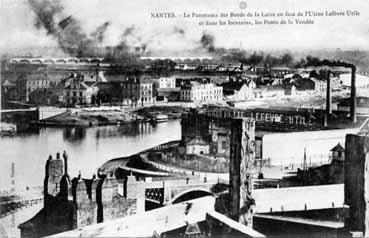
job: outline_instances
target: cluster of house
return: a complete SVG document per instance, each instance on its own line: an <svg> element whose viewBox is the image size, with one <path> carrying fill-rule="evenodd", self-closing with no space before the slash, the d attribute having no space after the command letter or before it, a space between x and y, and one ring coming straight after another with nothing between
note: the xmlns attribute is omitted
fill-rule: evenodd
<svg viewBox="0 0 369 238"><path fill-rule="evenodd" d="M222 87L216 85L208 80L200 79L180 79L173 77L153 77L149 75L134 76L126 77L122 75L110 77L110 75L104 76L103 72L89 73L84 72L82 73L73 73L63 78L60 77L56 80L50 80L47 74L32 74L14 82L7 80L2 84L4 92L10 100L18 100L38 104L50 104L48 105L63 104L68 106L79 105L83 105L118 102L125 105L144 105L153 104L157 101L181 101L201 103L218 102L223 100L223 94Z"/></svg>
<svg viewBox="0 0 369 238"><path fill-rule="evenodd" d="M286 71L283 78L264 79L258 80L254 78L250 77L231 79L227 82L220 84L223 88L225 99L229 101L241 101L264 98L279 98L287 96L312 96L316 95L323 96L326 94L327 86L327 81L310 77L310 73L287 73L290 71ZM341 85L339 77L333 77L331 80L332 89L339 89Z"/></svg>
<svg viewBox="0 0 369 238"><path fill-rule="evenodd" d="M310 73L290 73L290 71L284 71L283 78L266 79L258 77L255 73L246 71L234 76L227 76L220 81L213 80L213 78L196 76L189 78L180 78L180 76L158 77L150 75L133 76L113 75L105 75L102 71L52 75L48 74L29 74L15 81L5 80L2 85L5 95L11 100L17 100L40 104L46 104L50 105L61 104L70 106L118 102L127 105L142 105L153 104L159 101L178 101L200 103L215 103L223 101L244 101L265 98L279 98L289 96L299 96L326 95L327 81L313 77ZM350 74L337 75L331 78L331 90L348 87L345 83ZM369 82L359 87L369 87ZM357 78L368 77L358 74Z"/></svg>
<svg viewBox="0 0 369 238"><path fill-rule="evenodd" d="M178 63L174 66L175 71L176 70L191 71L191 70L202 71L218 71L223 72L227 71L236 72L241 72L243 67L238 64L199 64L201 65L196 64Z"/></svg>

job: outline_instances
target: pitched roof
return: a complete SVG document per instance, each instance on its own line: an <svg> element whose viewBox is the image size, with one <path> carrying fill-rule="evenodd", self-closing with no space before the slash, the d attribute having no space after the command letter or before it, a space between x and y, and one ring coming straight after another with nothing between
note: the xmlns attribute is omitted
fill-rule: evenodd
<svg viewBox="0 0 369 238"><path fill-rule="evenodd" d="M238 81L234 82L227 82L220 85L222 86L224 91L233 90L239 91L242 87L242 86L246 84L246 82L241 82Z"/></svg>
<svg viewBox="0 0 369 238"><path fill-rule="evenodd" d="M89 81L85 82L77 82L78 83L79 83L82 89L86 89L96 86L97 83L96 82L92 82ZM65 87L65 89L69 89L71 88L71 84L69 84L69 85ZM75 82L73 82L73 83L77 83Z"/></svg>
<svg viewBox="0 0 369 238"><path fill-rule="evenodd" d="M333 151L344 152L344 148L342 147L340 143L339 143L329 151Z"/></svg>
<svg viewBox="0 0 369 238"><path fill-rule="evenodd" d="M3 86L7 87L6 86L12 87L10 86L15 86L17 85L13 83L8 80L6 80L3 84Z"/></svg>
<svg viewBox="0 0 369 238"><path fill-rule="evenodd" d="M193 138L188 142L187 141L187 145L209 145L204 139L199 136L196 136Z"/></svg>
<svg viewBox="0 0 369 238"><path fill-rule="evenodd" d="M31 74L27 75L27 80L30 81L46 80L48 80L48 78L46 74L42 74L39 73L35 74Z"/></svg>

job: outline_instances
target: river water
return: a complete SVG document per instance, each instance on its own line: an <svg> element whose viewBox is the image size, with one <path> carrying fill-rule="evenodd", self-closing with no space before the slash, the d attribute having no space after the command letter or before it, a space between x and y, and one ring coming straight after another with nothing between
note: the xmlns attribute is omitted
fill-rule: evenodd
<svg viewBox="0 0 369 238"><path fill-rule="evenodd" d="M40 186L43 182L45 167L45 162L50 154L55 158L57 151L61 153L65 150L69 156L69 160L68 170L71 177L77 176L79 170L85 178L91 177L98 167L108 160L114 158L131 155L143 150L168 141L180 139L181 133L180 121L176 120L154 125L148 123L117 126L109 126L89 128L42 128L34 133L23 134L12 137L4 137L0 138L0 159L1 163L0 172L0 191L11 189L12 173L14 174L15 188L21 190L27 187ZM12 163L14 163L14 171L12 171Z"/></svg>

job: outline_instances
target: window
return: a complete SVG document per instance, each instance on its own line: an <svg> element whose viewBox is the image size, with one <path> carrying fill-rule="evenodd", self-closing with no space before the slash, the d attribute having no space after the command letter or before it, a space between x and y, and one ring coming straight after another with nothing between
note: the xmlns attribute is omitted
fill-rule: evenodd
<svg viewBox="0 0 369 238"><path fill-rule="evenodd" d="M222 143L221 147L222 145L222 148L223 150L227 148L227 145L226 141L222 141L221 145Z"/></svg>

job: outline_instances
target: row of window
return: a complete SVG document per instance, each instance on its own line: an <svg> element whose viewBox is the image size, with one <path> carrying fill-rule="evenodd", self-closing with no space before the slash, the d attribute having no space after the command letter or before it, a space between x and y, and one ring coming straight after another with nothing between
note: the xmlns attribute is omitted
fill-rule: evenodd
<svg viewBox="0 0 369 238"><path fill-rule="evenodd" d="M73 92L68 92L65 94L69 97L73 97L71 96L76 97L77 97L78 94L80 97L83 97L83 92L81 91L79 92L75 91L71 91Z"/></svg>
<svg viewBox="0 0 369 238"><path fill-rule="evenodd" d="M44 80L42 81L27 81L27 84L30 85L45 85L49 84L49 81Z"/></svg>

